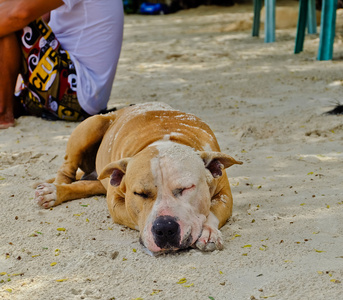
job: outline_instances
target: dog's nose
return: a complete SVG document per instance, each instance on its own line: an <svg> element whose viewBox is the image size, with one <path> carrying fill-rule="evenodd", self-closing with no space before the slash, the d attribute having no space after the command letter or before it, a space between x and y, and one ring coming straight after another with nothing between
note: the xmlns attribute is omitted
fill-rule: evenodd
<svg viewBox="0 0 343 300"><path fill-rule="evenodd" d="M153 234L156 245L162 249L179 248L180 240L180 227L175 218L170 216L160 216L154 221L151 229Z"/></svg>

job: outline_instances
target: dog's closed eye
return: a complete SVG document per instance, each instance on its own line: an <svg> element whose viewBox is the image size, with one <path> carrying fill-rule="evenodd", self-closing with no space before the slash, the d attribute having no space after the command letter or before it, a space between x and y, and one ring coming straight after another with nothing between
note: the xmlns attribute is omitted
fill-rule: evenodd
<svg viewBox="0 0 343 300"><path fill-rule="evenodd" d="M140 192L134 192L134 195L138 196L144 199L148 199L150 197L148 193Z"/></svg>
<svg viewBox="0 0 343 300"><path fill-rule="evenodd" d="M194 189L195 187L195 185L191 185L190 187L182 188L178 188L173 190L172 192L175 197L177 197L181 196L185 193Z"/></svg>

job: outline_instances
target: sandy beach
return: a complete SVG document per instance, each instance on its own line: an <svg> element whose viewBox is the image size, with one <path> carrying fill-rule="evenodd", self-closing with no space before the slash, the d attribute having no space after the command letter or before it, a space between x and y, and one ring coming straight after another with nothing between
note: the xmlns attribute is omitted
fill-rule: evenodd
<svg viewBox="0 0 343 300"><path fill-rule="evenodd" d="M149 256L138 242L138 232L113 223L109 216L105 198L101 196L67 202L50 210L41 209L33 200L33 184L54 176L64 157L66 142L77 123L51 122L33 117L20 117L15 127L0 131L0 299L41 300L99 299L103 300L162 299L210 300L298 299L304 300L341 299L343 288L343 175L343 117L323 114L343 99L343 13L338 11L333 61L316 61L320 35L307 35L303 53L293 54L296 27L277 29L275 43L267 44L263 42L264 33L258 38L251 37L252 5L232 7L201 7L163 16L125 15L124 43L110 102L111 107L154 101L165 102L177 109L195 114L209 124L217 136L222 151L245 163L241 166L233 166L228 171L234 202L233 215L222 229L225 249L206 254L194 249L156 257Z"/></svg>

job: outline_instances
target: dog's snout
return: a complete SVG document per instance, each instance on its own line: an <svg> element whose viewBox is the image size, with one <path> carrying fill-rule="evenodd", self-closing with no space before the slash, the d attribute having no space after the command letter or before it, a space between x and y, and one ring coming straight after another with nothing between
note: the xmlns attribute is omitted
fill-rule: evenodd
<svg viewBox="0 0 343 300"><path fill-rule="evenodd" d="M168 249L177 247L178 249L180 242L180 227L175 218L170 216L160 216L154 221L151 229L153 234L156 245L162 249Z"/></svg>

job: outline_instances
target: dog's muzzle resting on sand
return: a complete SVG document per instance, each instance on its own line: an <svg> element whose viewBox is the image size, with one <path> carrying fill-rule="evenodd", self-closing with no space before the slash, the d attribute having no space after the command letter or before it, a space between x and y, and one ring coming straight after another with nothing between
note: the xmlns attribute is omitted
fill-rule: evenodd
<svg viewBox="0 0 343 300"><path fill-rule="evenodd" d="M193 245L204 251L212 251L223 247L219 228L225 224L232 212L232 197L229 182L224 169L241 162L221 152L214 134L209 127L196 116L178 111L163 103L147 103L128 107L106 115L98 115L88 118L78 126L71 135L67 145L65 160L58 172L54 182L40 184L35 191L35 198L40 206L47 208L58 205L65 201L101 194L107 194L107 202L110 213L115 222L140 231L140 241L150 252L157 253L187 248ZM77 180L77 169L84 171L81 180Z"/></svg>

